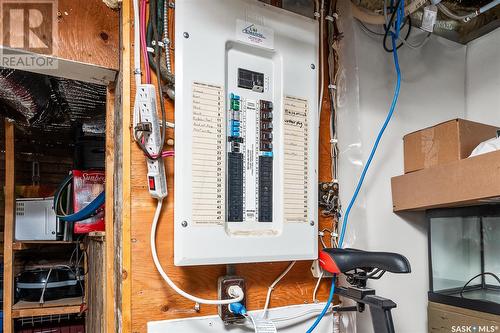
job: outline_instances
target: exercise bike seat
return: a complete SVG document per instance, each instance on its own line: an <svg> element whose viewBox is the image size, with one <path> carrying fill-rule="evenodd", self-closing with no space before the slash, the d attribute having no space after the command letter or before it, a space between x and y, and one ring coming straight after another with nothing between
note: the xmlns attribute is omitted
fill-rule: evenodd
<svg viewBox="0 0 500 333"><path fill-rule="evenodd" d="M320 251L319 258L320 264L323 269L334 274L344 273L358 269L369 271L375 269L396 273L411 273L411 267L407 258L400 254L387 252L372 252L359 250L355 249L327 248Z"/></svg>

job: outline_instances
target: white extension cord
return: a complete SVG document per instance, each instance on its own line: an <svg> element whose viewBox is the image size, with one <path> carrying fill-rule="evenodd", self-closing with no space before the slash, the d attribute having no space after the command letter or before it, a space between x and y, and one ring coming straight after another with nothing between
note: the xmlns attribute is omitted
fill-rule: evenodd
<svg viewBox="0 0 500 333"><path fill-rule="evenodd" d="M157 253L156 244L156 235L157 227L162 208L163 199L158 199L158 202L153 221L151 228L150 238L152 258L158 271L167 284L176 292L180 295L194 302L199 304L218 305L226 305L243 301L244 296L244 292L240 287L232 288L232 296L235 298L224 300L212 300L200 298L192 295L184 291L177 286L169 277L162 267L159 261Z"/></svg>

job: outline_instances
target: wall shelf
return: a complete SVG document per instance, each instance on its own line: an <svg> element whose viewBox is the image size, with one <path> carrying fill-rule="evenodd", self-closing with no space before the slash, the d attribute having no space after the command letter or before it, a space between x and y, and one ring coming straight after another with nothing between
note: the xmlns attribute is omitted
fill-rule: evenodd
<svg viewBox="0 0 500 333"><path fill-rule="evenodd" d="M73 297L75 298L70 298L48 301L41 305L37 302L32 302L20 301L12 306L12 318L18 318L36 316L55 315L81 313L82 297Z"/></svg>
<svg viewBox="0 0 500 333"><path fill-rule="evenodd" d="M67 241L14 241L12 244L12 248L15 252L16 251L35 248L45 245L65 245L76 244L75 242Z"/></svg>
<svg viewBox="0 0 500 333"><path fill-rule="evenodd" d="M429 209L445 207L458 207L498 203L500 203L500 150L481 155L452 162L413 172L400 176L392 178L392 195L394 212L413 211L421 211Z"/></svg>

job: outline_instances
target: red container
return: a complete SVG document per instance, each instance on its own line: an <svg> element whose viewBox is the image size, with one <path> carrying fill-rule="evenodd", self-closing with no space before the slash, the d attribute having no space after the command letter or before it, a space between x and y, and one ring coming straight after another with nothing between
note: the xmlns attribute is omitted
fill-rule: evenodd
<svg viewBox="0 0 500 333"><path fill-rule="evenodd" d="M104 171L98 170L73 170L73 204L75 212L79 211L86 206L100 194L104 190L105 184L105 175ZM105 229L104 205L103 205L97 215L94 216L82 221L75 222L74 229L74 234L83 234L95 231L104 231Z"/></svg>

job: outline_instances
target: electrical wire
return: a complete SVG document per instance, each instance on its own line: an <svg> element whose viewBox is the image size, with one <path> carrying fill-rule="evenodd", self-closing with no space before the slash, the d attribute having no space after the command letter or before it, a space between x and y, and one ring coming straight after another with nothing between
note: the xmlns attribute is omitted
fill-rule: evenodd
<svg viewBox="0 0 500 333"><path fill-rule="evenodd" d="M154 263L157 270L166 283L177 293L183 297L192 301L199 304L218 305L226 305L243 301L244 296L243 292L235 298L223 300L212 300L200 298L192 295L179 288L170 278L161 265L158 257L156 245L156 235L158 223L162 208L163 199L158 199L157 207L155 213L152 224L151 229L150 236L150 240L151 252Z"/></svg>
<svg viewBox="0 0 500 333"><path fill-rule="evenodd" d="M153 27L155 21L157 24L157 30L160 31L159 27L163 27L163 24L161 24L161 17L157 22L155 19L156 16L155 13L150 11L149 20L147 25L147 29L146 40L147 44L152 46L154 40L154 31ZM167 85L173 86L175 82L175 77L173 73L169 73L165 67L161 65L160 70L160 74L161 80L167 82ZM151 68L155 71L157 71L157 64L156 64L152 53L149 53L149 63ZM163 16L163 11L161 11L161 12Z"/></svg>
<svg viewBox="0 0 500 333"><path fill-rule="evenodd" d="M404 21L402 26L397 14L398 10L394 10L391 15L391 17L388 23L384 25L385 32L383 39L383 47L386 52L391 53L394 51L387 47L387 39L389 35L394 36L399 40L399 32L408 22L408 28L407 33L404 39L408 39L411 33L412 23L410 18L408 16ZM397 33L391 30L391 26L393 25L395 18L396 19L395 26L399 27ZM396 46L396 50L400 48L405 44L402 42ZM399 0L396 6L398 9L399 4L403 0Z"/></svg>
<svg viewBox="0 0 500 333"><path fill-rule="evenodd" d="M396 42L398 35L398 29L396 29L396 33L391 32L392 38L392 50L394 63L397 76L397 80L393 98L389 112L378 134L366 163L364 167L354 193L348 206L345 214L342 220L343 221L339 241L339 247L342 247L348 223L348 219L352 208L358 196L367 173L382 137L394 113L399 95L401 83L401 73L399 65L399 61L397 51ZM397 8L404 4L404 0L399 0ZM399 8L398 11L398 16L401 16Z"/></svg>
<svg viewBox="0 0 500 333"><path fill-rule="evenodd" d="M164 1L163 25L163 31L164 37L163 41L165 49L165 54L166 68L168 73L172 73L170 54L170 48L169 27L169 1Z"/></svg>
<svg viewBox="0 0 500 333"><path fill-rule="evenodd" d="M157 83L160 99L160 105L162 121L161 124L162 128L161 129L161 143L160 147L164 147L166 136L166 113L164 104L163 100L163 96L161 78L161 72L160 68L161 64L161 50L159 44L159 34L156 26L153 22L153 33L156 41L155 46L155 53L157 62L156 73L157 79ZM154 4L156 4L156 0L151 0L149 5L153 7L153 13L154 11Z"/></svg>
<svg viewBox="0 0 500 333"><path fill-rule="evenodd" d="M151 0L149 13L150 17L148 25L152 25L152 33L155 41L154 46L154 51L157 63L155 67L156 71L157 87L160 98L161 122L160 127L161 135L160 144L160 152L165 144L167 123L166 120L166 112L163 100L163 96L160 65L161 61L161 50L159 44L159 33L157 24L154 23L159 21L156 16L158 9L156 1ZM162 158L162 154L159 152L155 154L151 154L144 144L144 134L138 127L140 115L137 107L134 107L134 137L139 147L150 160L156 160ZM141 35L141 44L146 51L145 58L145 64L147 61L146 72L147 78L150 70L149 62L151 60L154 64L154 58L148 53L147 46L144 35ZM145 18L145 1L141 1L141 17ZM141 32L145 32L145 22L141 22ZM146 79L149 84L151 82Z"/></svg>
<svg viewBox="0 0 500 333"><path fill-rule="evenodd" d="M353 17L365 23L376 25L383 25L386 21L383 15L377 14L372 12L368 12L355 4L351 0L351 9ZM415 12L427 3L427 0L415 0L408 4L404 9L404 16L409 16Z"/></svg>
<svg viewBox="0 0 500 333"><path fill-rule="evenodd" d="M146 83L149 84L151 83L151 74L149 62L149 58L147 46L146 41L146 0L141 0L140 5L140 40L143 57L145 70L146 74Z"/></svg>
<svg viewBox="0 0 500 333"><path fill-rule="evenodd" d="M332 303L335 291L335 281L336 276L334 275L332 279L330 294L325 306L312 325L307 331L306 333L310 333L314 331L314 330L327 312L330 307L331 302Z"/></svg>
<svg viewBox="0 0 500 333"><path fill-rule="evenodd" d="M247 313L244 316L245 318L250 320L254 329L254 332L259 332L257 331L257 327L254 317Z"/></svg>
<svg viewBox="0 0 500 333"><path fill-rule="evenodd" d="M268 290L265 303L261 317L264 318L268 315L267 314L270 303L271 296L272 292L276 286L288 273L293 267L295 265L296 261L292 261L285 269L273 282L268 288Z"/></svg>
<svg viewBox="0 0 500 333"><path fill-rule="evenodd" d="M318 303L317 297L316 297L318 289L319 289L320 283L322 279L324 274L324 270L322 270L317 280L317 282L314 289L313 294L313 299L312 297L313 303Z"/></svg>
<svg viewBox="0 0 500 333"><path fill-rule="evenodd" d="M419 49L423 47L429 41L432 34L433 33L427 33L423 39L414 45L409 39L405 39L400 37L397 39L406 45L404 46L406 46L412 49ZM361 21L357 20L357 22L360 26L363 31L370 37L374 38L375 39L379 37L383 37L385 33L382 33L375 31L371 29ZM411 20L411 16L409 19Z"/></svg>
<svg viewBox="0 0 500 333"><path fill-rule="evenodd" d="M463 294L466 288L472 281L481 276L489 275L496 279L499 284L500 284L500 279L496 274L489 272L482 272L484 273L477 274L466 283L465 284L462 288L460 292L460 297L463 298L464 298Z"/></svg>
<svg viewBox="0 0 500 333"><path fill-rule="evenodd" d="M412 49L417 49L422 47L426 44L430 37L432 33L427 33L423 40L417 44L413 44L407 40L411 33L412 24L412 20L409 14L406 19L408 20L408 26L409 26L406 37L402 38L398 35L398 39L402 44L399 45L398 48L404 44ZM387 45L385 41L387 37L387 27L391 27L392 23L388 20L387 9L389 7L388 0L384 0L384 6L383 11L386 22L384 26L385 30L384 36L384 46ZM357 21L365 28L370 32L375 33L369 29L360 21ZM387 52L392 51L384 47ZM395 32L393 28L392 30L393 34Z"/></svg>
<svg viewBox="0 0 500 333"><path fill-rule="evenodd" d="M371 163L376 152L381 139L391 119L395 109L399 95L401 83L401 74L397 50L397 44L396 42L399 35L401 24L401 20L404 16L404 0L399 0L396 6L397 15L395 24L396 28L394 33L391 30L392 49L394 64L397 76L397 80L393 98L389 112L378 134L368 159L364 167L354 193L343 218L341 233L339 243L339 248L342 248L346 230L347 228L349 214L358 196ZM335 280L336 274L332 279L332 284L328 301L323 310L306 333L311 333L316 327L324 316L333 299L335 291ZM386 30L390 30L389 26Z"/></svg>
<svg viewBox="0 0 500 333"><path fill-rule="evenodd" d="M319 309L315 309L309 310L292 315L284 317L273 318L270 320L274 323L277 323L284 322L300 318L309 315L316 314L320 313L323 309L324 308L317 308ZM333 305L328 308L327 313L335 309L336 308L340 307L340 305Z"/></svg>

